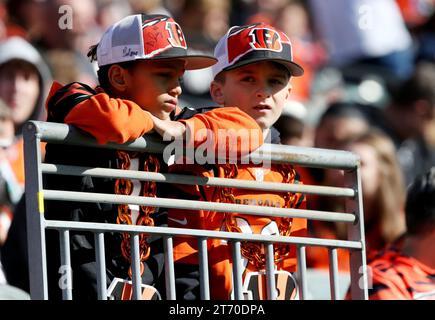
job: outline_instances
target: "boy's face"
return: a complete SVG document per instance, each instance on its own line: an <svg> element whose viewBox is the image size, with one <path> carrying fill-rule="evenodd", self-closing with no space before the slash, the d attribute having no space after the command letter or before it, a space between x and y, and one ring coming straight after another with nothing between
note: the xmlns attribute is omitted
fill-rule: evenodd
<svg viewBox="0 0 435 320"><path fill-rule="evenodd" d="M12 114L13 120L16 124L20 124L26 121L32 113L35 107L40 92L39 77L36 69L28 63L18 60L13 60L0 66L0 97L12 110Z"/></svg>
<svg viewBox="0 0 435 320"><path fill-rule="evenodd" d="M215 102L228 106L236 106L254 118L262 129L268 129L275 123L281 114L285 103L289 96L291 90L291 86L289 80L289 74L286 68L274 62L268 61L262 61L244 66L231 70L225 72L225 79L223 83L216 81L213 82L211 88L211 94Z"/></svg>
<svg viewBox="0 0 435 320"><path fill-rule="evenodd" d="M183 75L185 70L185 62L182 60L158 60L151 61L141 60L133 68L128 71L126 77L127 85L127 89L124 94L123 98L131 100L160 119L164 120L168 119L171 112L175 109L178 104L178 97L182 91L180 85L180 79Z"/></svg>

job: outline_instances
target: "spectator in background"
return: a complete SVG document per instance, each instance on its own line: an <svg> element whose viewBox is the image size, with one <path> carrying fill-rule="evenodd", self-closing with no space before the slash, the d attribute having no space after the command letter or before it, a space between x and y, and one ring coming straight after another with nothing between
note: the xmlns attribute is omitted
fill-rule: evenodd
<svg viewBox="0 0 435 320"><path fill-rule="evenodd" d="M178 14L177 19L186 31L186 41L190 44L189 51L193 54L212 54L214 47L221 36L223 36L229 27L229 18L231 11L231 0L225 0L216 1L212 0L190 0L183 3ZM187 106L213 106L214 104L209 93L209 84L214 79L210 67L206 69L187 71L183 78L182 88L183 90L182 103Z"/></svg>
<svg viewBox="0 0 435 320"><path fill-rule="evenodd" d="M13 217L12 213L15 205L21 197L22 191L17 181L6 156L7 151L14 141L14 124L10 108L0 99L0 300L22 299L26 299L30 298L27 294L17 288L9 286L6 277L1 260L2 256L3 246L8 236L8 232L10 228Z"/></svg>
<svg viewBox="0 0 435 320"><path fill-rule="evenodd" d="M361 75L368 73L368 67L372 66L372 70L383 77L405 79L411 75L413 70L413 54L411 49L412 43L410 36L395 0L309 0L310 9L312 13L316 31L325 42L329 55L331 65L342 68L354 66L358 66L358 71Z"/></svg>
<svg viewBox="0 0 435 320"><path fill-rule="evenodd" d="M95 0L83 0L79 1L67 0L47 0L42 3L42 13L40 17L42 20L42 36L35 42L40 50L44 53L49 50L56 49L63 49L75 51L85 56L88 51L90 46L97 42L103 31L97 24L97 6Z"/></svg>
<svg viewBox="0 0 435 320"><path fill-rule="evenodd" d="M97 86L97 76L92 64L87 61L79 54L71 50L59 49L53 49L46 52L45 57L48 65L51 69L53 80L62 83L70 83L75 81L79 81L93 86Z"/></svg>
<svg viewBox="0 0 435 320"><path fill-rule="evenodd" d="M370 126L368 119L364 111L364 106L348 102L336 102L327 107L326 111L323 113L315 130L314 137L314 147L329 149L343 149L346 142L363 134L369 130ZM337 170L329 169L324 169L308 168L304 175L312 184L337 186L342 180L342 173ZM325 197L314 195L307 195L307 207L310 209L342 212L345 204L343 198L337 198ZM339 238L343 236L342 225L319 221L308 221L308 231L311 235L326 238ZM308 247L307 252L307 263L309 267L318 268L327 268L329 264L327 249L318 247ZM339 269L345 271L349 270L348 252L339 249Z"/></svg>
<svg viewBox="0 0 435 320"><path fill-rule="evenodd" d="M311 85L315 70L325 63L326 59L326 52L319 42L314 39L312 28L310 13L304 1L300 0L290 0L280 11L276 21L274 23L285 32L291 39L296 59L301 62L305 70L304 77L293 79L294 89L292 93L294 99L304 102L310 99Z"/></svg>
<svg viewBox="0 0 435 320"><path fill-rule="evenodd" d="M0 43L0 98L11 108L15 129L16 140L14 144L14 148L8 152L8 157L18 180L22 185L24 182L24 166L23 151L22 128L26 121L31 120L41 120L45 119L44 105L43 103L47 88L48 83L51 77L48 68L35 48L22 38L16 37L12 37Z"/></svg>
<svg viewBox="0 0 435 320"><path fill-rule="evenodd" d="M361 160L361 176L363 203L366 250L368 259L372 258L381 250L395 243L406 231L404 213L405 189L402 173L396 157L395 149L391 139L379 130L373 129L353 138L347 143L343 145L343 149L351 151L358 155ZM346 239L345 225L337 223L333 225L316 221L310 231L318 237L328 237L340 239ZM328 258L326 252L315 248L310 248L311 263L315 266L324 268L328 266ZM337 185L337 179L344 186L342 171L334 170L338 172L333 176L327 174L324 181L325 185ZM344 263L348 264L348 251L339 250L340 259L340 265L345 271L350 267ZM336 207L332 211L345 212L344 203L334 199Z"/></svg>
<svg viewBox="0 0 435 320"><path fill-rule="evenodd" d="M406 185L412 182L416 176L425 172L435 165L435 119L434 115L435 105L435 65L427 62L422 62L417 65L415 72L411 78L406 81L393 91L393 101L385 108L386 131L392 138L398 150L398 158L405 177Z"/></svg>
<svg viewBox="0 0 435 320"><path fill-rule="evenodd" d="M246 5L252 12L248 15L246 23L248 24L255 23L260 23L260 22L272 25L274 25L283 9L289 1L287 0L253 0L254 4L248 4Z"/></svg>
<svg viewBox="0 0 435 320"><path fill-rule="evenodd" d="M5 4L6 11L4 20L7 27L7 37L12 36L19 36L25 38L31 42L36 41L42 37L43 13L43 1L37 0L2 0Z"/></svg>
<svg viewBox="0 0 435 320"><path fill-rule="evenodd" d="M412 30L426 22L428 17L433 13L435 8L435 4L433 0L395 0L401 12L405 22L408 28Z"/></svg>
<svg viewBox="0 0 435 320"><path fill-rule="evenodd" d="M121 20L124 17L129 15L133 13L130 3L132 1L116 0L97 0L97 21L101 29L105 30L111 25L117 21ZM140 12L147 12L145 11L137 11ZM144 1L141 2L144 3Z"/></svg>
<svg viewBox="0 0 435 320"><path fill-rule="evenodd" d="M330 149L341 149L345 142L355 137L368 130L370 125L365 110L365 106L349 102L337 102L330 105L322 115L316 129L314 143L315 147Z"/></svg>
<svg viewBox="0 0 435 320"><path fill-rule="evenodd" d="M138 13L157 14L161 14L165 15L170 16L170 13L165 7L162 0L128 0L127 2L130 6L132 10L133 13ZM182 3L185 1L181 1Z"/></svg>
<svg viewBox="0 0 435 320"><path fill-rule="evenodd" d="M229 27L229 16L231 12L231 0L225 0L218 1L208 0L192 0L190 1L185 1L181 7L178 18L186 31L187 42L191 44L191 49L212 53L215 46L221 36L223 36Z"/></svg>
<svg viewBox="0 0 435 320"><path fill-rule="evenodd" d="M7 238L7 234L13 217L12 213L15 205L20 199L23 191L18 183L7 157L7 150L10 148L14 141L14 124L11 111L1 99L0 102L0 249Z"/></svg>
<svg viewBox="0 0 435 320"><path fill-rule="evenodd" d="M338 102L330 105L322 115L314 133L314 147L328 149L343 149L345 144L349 141L361 135L369 130L370 126L367 114L365 112L367 106L349 102ZM340 182L341 174L337 170L331 169L316 169L314 168L310 170L313 180L317 183L325 185L336 185L338 179ZM344 203L336 199L315 196L313 195L308 203L312 207L317 209L333 211L338 211L342 210Z"/></svg>
<svg viewBox="0 0 435 320"><path fill-rule="evenodd" d="M306 130L308 129L305 124L305 119L307 114L307 110L305 106L301 103L296 101L289 101L284 105L283 111L281 115L278 119L274 126L278 131L280 135L281 143L286 145L303 146L313 146L310 138L310 133Z"/></svg>
<svg viewBox="0 0 435 320"><path fill-rule="evenodd" d="M369 291L369 299L374 300L435 300L435 251L433 247L435 240L435 168L431 168L430 171L419 177L409 186L405 207L407 232L403 240L401 247L385 251L370 263L373 276L373 287Z"/></svg>
<svg viewBox="0 0 435 320"><path fill-rule="evenodd" d="M405 197L406 191L401 170L397 160L395 147L390 138L380 131L373 129L350 142L346 147L346 149L353 152L359 156L361 160L361 174L365 230L366 250L369 258L377 251L381 250L387 246L392 244L406 231L404 209Z"/></svg>
<svg viewBox="0 0 435 320"><path fill-rule="evenodd" d="M44 99L51 76L48 68L35 48L22 38L12 37L0 43L0 99L4 99L5 103L10 109L15 129L14 143L6 150L7 157L20 187L24 188L24 162L22 128L27 120L45 120ZM2 249L2 261L8 281L12 285L17 286L23 289L28 289L28 274L21 272L20 266L10 264L11 259L26 259L27 254L26 250L25 215L24 197L23 196L14 209L12 223L7 240ZM10 241L10 231L13 227L18 211L20 216L15 224L20 233L19 241ZM16 275L15 279L9 278Z"/></svg>

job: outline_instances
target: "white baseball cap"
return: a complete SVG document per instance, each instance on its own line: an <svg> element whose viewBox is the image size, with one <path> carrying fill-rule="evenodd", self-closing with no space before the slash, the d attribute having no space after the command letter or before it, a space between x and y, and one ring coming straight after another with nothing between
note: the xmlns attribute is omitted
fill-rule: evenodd
<svg viewBox="0 0 435 320"><path fill-rule="evenodd" d="M153 15L138 14L127 16L110 27L103 35L97 47L97 62L99 67L112 64L141 59L182 59L186 61L186 70L191 70L205 68L215 64L217 60L213 57L202 55L188 55L186 41L181 28L172 18L164 15Z"/></svg>
<svg viewBox="0 0 435 320"><path fill-rule="evenodd" d="M219 60L212 68L213 78L222 71L230 70L239 67L255 62L267 60L275 61L285 66L289 71L291 76L299 76L303 75L304 71L302 67L293 61L292 48L290 40L285 33L269 25L262 23L258 23L244 26L234 26L220 39L214 50L214 56Z"/></svg>

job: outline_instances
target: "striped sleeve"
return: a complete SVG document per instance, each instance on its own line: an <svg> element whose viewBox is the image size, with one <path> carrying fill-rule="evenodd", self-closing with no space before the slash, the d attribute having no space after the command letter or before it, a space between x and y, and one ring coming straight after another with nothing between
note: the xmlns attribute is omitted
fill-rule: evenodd
<svg viewBox="0 0 435 320"><path fill-rule="evenodd" d="M188 146L194 146L195 148L204 143L211 144L216 153L226 152L227 157L231 154L236 153L238 157L248 154L255 150L263 144L263 137L261 129L253 118L238 108L234 107L223 107L219 108L215 108L207 112L194 114L190 119L184 120L179 120L186 124L187 133L186 138L186 142Z"/></svg>
<svg viewBox="0 0 435 320"><path fill-rule="evenodd" d="M118 143L123 143L134 140L140 137L153 129L153 122L148 112L144 110L134 102L128 100L111 98L104 92L98 93L88 86L80 83L75 82L64 86L54 82L48 97L46 105L48 116L48 121L70 124L75 126L89 133L95 137L100 144L111 142Z"/></svg>

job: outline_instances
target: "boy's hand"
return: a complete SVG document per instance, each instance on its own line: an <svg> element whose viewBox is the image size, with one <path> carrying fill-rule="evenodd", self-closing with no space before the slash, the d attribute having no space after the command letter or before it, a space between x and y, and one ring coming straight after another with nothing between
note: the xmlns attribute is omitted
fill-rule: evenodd
<svg viewBox="0 0 435 320"><path fill-rule="evenodd" d="M170 140L174 140L178 138L183 138L186 129L184 124L180 122L176 121L168 120L162 120L158 118L151 114L151 117L153 121L154 125L154 130L163 137L167 139L168 138L170 138Z"/></svg>

